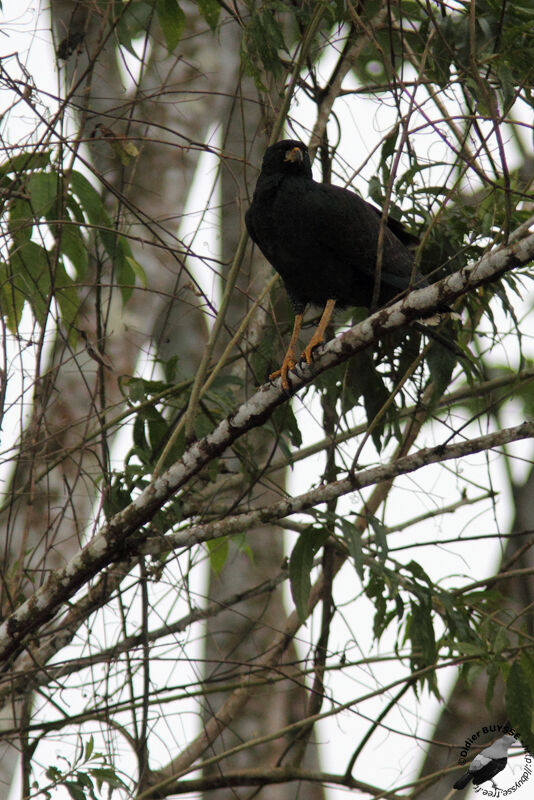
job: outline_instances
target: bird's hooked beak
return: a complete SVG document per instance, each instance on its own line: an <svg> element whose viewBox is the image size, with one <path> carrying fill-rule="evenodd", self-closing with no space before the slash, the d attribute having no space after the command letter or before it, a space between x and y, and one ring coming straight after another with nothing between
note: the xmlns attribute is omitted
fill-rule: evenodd
<svg viewBox="0 0 534 800"><path fill-rule="evenodd" d="M299 163L299 164L303 162L303 153L301 147L296 146L287 152L285 156L284 161L294 163Z"/></svg>

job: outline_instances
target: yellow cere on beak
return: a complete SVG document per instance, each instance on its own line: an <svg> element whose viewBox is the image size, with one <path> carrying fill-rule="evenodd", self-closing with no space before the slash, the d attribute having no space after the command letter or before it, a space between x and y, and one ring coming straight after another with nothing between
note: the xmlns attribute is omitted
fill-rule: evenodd
<svg viewBox="0 0 534 800"><path fill-rule="evenodd" d="M300 147L296 146L287 152L284 160L293 163L297 162L300 163L303 159L303 155L302 151Z"/></svg>

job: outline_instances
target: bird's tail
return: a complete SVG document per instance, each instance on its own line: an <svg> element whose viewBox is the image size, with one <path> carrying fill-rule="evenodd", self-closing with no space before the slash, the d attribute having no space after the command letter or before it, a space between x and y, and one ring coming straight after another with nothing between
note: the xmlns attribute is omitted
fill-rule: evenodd
<svg viewBox="0 0 534 800"><path fill-rule="evenodd" d="M472 777L471 773L467 772L459 778L455 783L453 787L455 789L463 789L468 784Z"/></svg>

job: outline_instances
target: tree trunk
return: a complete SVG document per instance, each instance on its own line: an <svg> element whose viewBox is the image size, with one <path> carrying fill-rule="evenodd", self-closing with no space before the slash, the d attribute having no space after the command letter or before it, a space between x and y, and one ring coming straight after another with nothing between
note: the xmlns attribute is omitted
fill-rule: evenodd
<svg viewBox="0 0 534 800"><path fill-rule="evenodd" d="M242 75L239 57L239 29L233 25L221 28L221 44L226 55L225 63L233 65L227 88L228 98L222 113L225 150L243 157L243 163L222 172L222 260L228 264L235 253L245 211L255 184L272 121L261 102L252 102L258 94L251 79ZM286 617L281 587L265 597L249 599L207 620L205 658L209 668L205 678L212 686L215 681L226 682L227 671L248 673L252 665L264 654L280 624ZM209 754L219 753L251 738L269 734L306 716L307 694L301 676L295 647L291 646L287 653L289 680L258 688L234 723L222 733ZM231 542L227 560L219 574L210 573L209 601L220 600L233 592L248 589L278 575L284 556L282 531L274 525L270 531L263 530L261 536L250 535L247 539L253 549L251 555ZM272 270L256 247L251 258L245 259L228 317L233 327L237 325L272 274ZM275 766L288 745L284 739L243 751L213 767L207 774L218 774L217 770ZM284 471L269 475L269 483L259 482L250 491L250 508L268 504L278 499L285 480ZM257 465L267 462L272 445L261 430L249 436ZM265 800L287 800L289 787L281 784L264 787L258 795ZM208 696L204 715L206 719L215 714L230 693L221 691ZM306 794L309 800L322 800L324 793L320 784L306 785ZM317 752L310 746L304 762L305 767L317 769ZM248 345L257 346L266 331L260 320ZM230 789L209 791L210 800L225 800L230 797ZM248 797L250 788L233 788L231 797ZM271 95L274 108L280 86L273 86ZM252 375L241 372L248 392ZM235 498L247 489L244 481ZM252 377L262 381L266 375Z"/></svg>
<svg viewBox="0 0 534 800"><path fill-rule="evenodd" d="M7 493L15 498L0 516L1 544L5 562L20 564L7 587L2 585L2 613L12 611L15 598L35 587L35 574L40 582L54 569L71 557L90 533L99 491L92 476L104 475L104 488L109 475L107 434L87 443L84 438L104 421L106 406L118 413L124 400L117 378L134 374L139 357L154 339L159 357L166 359L179 352L181 369L191 375L202 353L206 327L193 293L182 288L190 280L183 267L183 248L175 238L198 154L188 149L189 140L200 140L214 116L209 97L220 78L215 70L208 74L194 64L206 63L207 52L213 58L213 44L205 37L184 37L191 49L180 58L168 54L163 44L154 46L144 71L142 89L126 96L117 63L118 56L113 35L105 42L108 21L88 4L55 0L50 4L55 47L66 38L84 34L81 46L64 62L60 62L65 84L70 89L86 74L70 100L81 111L78 116L80 138L90 142L91 163L95 174L102 177L110 189L105 199L113 219L135 220L122 201L139 211L144 226L132 226L132 233L149 241L131 248L146 272L148 289L135 290L125 310L115 292L96 286L98 265L93 256L90 279L95 282L84 303L79 323L93 343L100 331L99 351L106 353L114 369L108 370L91 359L81 339L74 353L60 335L47 362L36 376L33 409ZM131 167L124 168L106 139L93 138L100 124L139 143L140 153ZM5 741L0 744L0 785L9 787L18 761L18 745ZM17 727L21 711L20 703L2 711L1 728ZM180 89L195 79L200 98L180 97ZM199 26L197 15L188 15L188 24ZM180 292L186 292L187 305L181 301Z"/></svg>

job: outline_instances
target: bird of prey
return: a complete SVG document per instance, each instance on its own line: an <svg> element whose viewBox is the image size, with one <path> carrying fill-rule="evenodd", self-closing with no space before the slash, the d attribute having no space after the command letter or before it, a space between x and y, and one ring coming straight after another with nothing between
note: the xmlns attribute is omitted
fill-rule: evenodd
<svg viewBox="0 0 534 800"><path fill-rule="evenodd" d="M473 785L477 786L487 781L491 781L494 788L496 788L492 778L506 767L508 750L515 740L514 736L507 734L498 739L491 745L482 750L473 760L469 766L468 771L457 780L454 784L454 788L458 790L464 788L472 779Z"/></svg>
<svg viewBox="0 0 534 800"><path fill-rule="evenodd" d="M307 147L299 140L283 140L267 148L251 205L245 217L248 232L272 266L281 276L295 312L293 334L280 370L269 377L281 375L283 388L289 390L288 374L298 362L297 343L304 311L308 304L318 305L324 308L318 327L301 356L309 365L313 349L324 341L325 332L335 306L371 306L375 293L378 306L382 305L412 286L425 286L428 282L413 268L413 257L408 245L416 240L396 221L389 219L383 229L381 259L377 256L382 213L350 190L314 181Z"/></svg>

